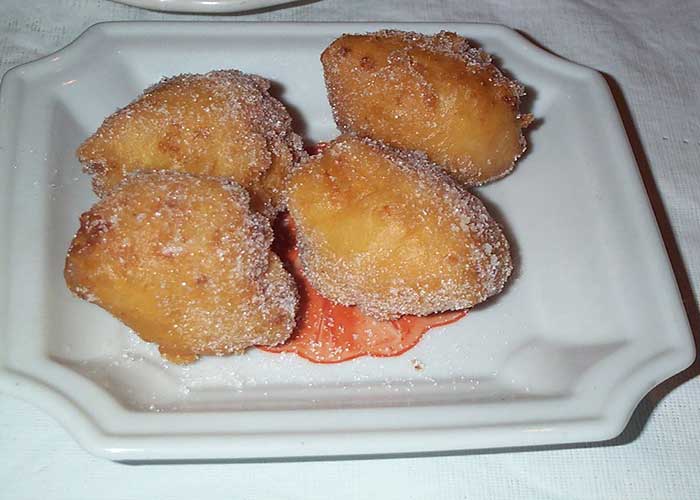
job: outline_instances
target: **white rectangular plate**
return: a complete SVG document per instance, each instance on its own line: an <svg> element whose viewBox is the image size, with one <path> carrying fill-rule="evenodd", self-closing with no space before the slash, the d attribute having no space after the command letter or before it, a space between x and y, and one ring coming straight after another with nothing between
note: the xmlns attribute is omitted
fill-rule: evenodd
<svg viewBox="0 0 700 500"><path fill-rule="evenodd" d="M2 388L39 404L62 422L89 451L115 460L281 457L413 452L594 441L613 437L622 431L638 401L656 384L691 364L695 352L676 284L616 108L603 78L596 72L558 58L538 48L513 31L500 26L468 24L380 24L112 23L95 25L64 50L6 73L0 95L0 235L0 304ZM276 92L295 114L297 128L309 141L328 140L337 134L326 98L318 55L341 33L371 31L388 27L432 33L445 29L461 33L495 55L504 69L527 86L538 123L529 133L530 150L511 176L477 190L512 238L518 271L504 293L453 325L431 331L416 348L396 358L362 358L336 365L315 365L293 355L274 355L254 350L243 356L205 359L186 367L169 365L105 311L70 296L61 277L65 253L81 214L94 202L89 181L74 157L75 148L110 114L164 76L232 67L276 81ZM419 360L425 368L417 372L411 360Z"/></svg>

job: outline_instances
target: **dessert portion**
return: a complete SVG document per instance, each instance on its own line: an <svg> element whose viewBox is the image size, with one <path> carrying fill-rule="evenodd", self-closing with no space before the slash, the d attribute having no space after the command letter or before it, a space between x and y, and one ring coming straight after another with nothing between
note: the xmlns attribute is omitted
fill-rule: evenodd
<svg viewBox="0 0 700 500"><path fill-rule="evenodd" d="M381 31L362 35L345 35L335 40L321 56L329 99L337 125L343 131L378 140L397 148L424 151L430 160L438 164L460 182L469 185L480 185L508 174L527 146L522 131L531 121L532 117L519 111L520 99L524 92L523 87L502 74L485 52L471 46L467 40L455 33L441 32L432 36L402 31Z"/></svg>
<svg viewBox="0 0 700 500"><path fill-rule="evenodd" d="M290 184L288 206L289 212L296 225L299 255L305 277L320 294L334 302L345 305L357 305L365 313L377 319L392 319L404 315L423 315L469 308L500 292L512 270L508 243L502 231L479 200L456 183L423 155L394 149L372 140L344 135L333 141L318 155L314 156L293 174Z"/></svg>
<svg viewBox="0 0 700 500"><path fill-rule="evenodd" d="M79 159L93 176L93 189L102 198L130 172L146 170L178 170L200 175L229 177L249 191L253 209L271 218L284 208L286 182L292 170L305 155L300 137L292 131L290 115L282 104L269 94L270 82L258 76L245 74L235 70L221 70L201 75L187 74L165 79L148 89L135 101L107 118L97 131L82 144L77 152Z"/></svg>
<svg viewBox="0 0 700 500"><path fill-rule="evenodd" d="M428 329L458 320L472 307L501 292L512 271L509 243L482 203L466 189L506 175L526 148L522 131L533 118L519 110L523 87L505 77L486 54L455 33L442 32L432 36L398 31L383 31L361 35L342 35L321 56L328 95L341 135L329 143L320 144L309 158L284 106L269 93L269 81L233 69L173 76L151 87L132 103L110 116L76 151L101 200L83 215L65 261L65 279L72 293L107 310L146 341L157 343L162 356L175 363L189 363L201 356L240 353L254 344L270 352L292 352L318 363L335 363L361 356L395 356L414 346Z"/></svg>
<svg viewBox="0 0 700 500"><path fill-rule="evenodd" d="M164 170L153 172L140 172L127 177L80 217L80 227L69 248L64 273L67 286L76 296L99 305L131 328L145 341L157 343L164 358L176 363L189 363L204 355L224 355L240 353L251 345L275 345L285 341L294 329L298 294L293 278L284 268L278 256L270 250L274 234L267 219L249 209L249 197L245 190L231 180Z"/></svg>

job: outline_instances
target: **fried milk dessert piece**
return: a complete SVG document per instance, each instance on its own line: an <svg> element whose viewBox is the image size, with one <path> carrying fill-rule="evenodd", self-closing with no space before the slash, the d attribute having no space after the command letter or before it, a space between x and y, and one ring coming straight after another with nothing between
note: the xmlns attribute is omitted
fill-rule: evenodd
<svg viewBox="0 0 700 500"><path fill-rule="evenodd" d="M300 137L292 131L290 116L283 104L269 94L270 82L258 76L245 74L235 70L223 70L202 74L185 74L166 79L146 90L142 96L107 118L95 133L80 146L77 153L79 159L93 176L93 189L101 198L128 174L135 171L171 169L196 174L229 177L249 191L253 208L271 218L283 208L285 188L290 172L305 155Z"/></svg>
<svg viewBox="0 0 700 500"><path fill-rule="evenodd" d="M175 363L189 363L204 355L238 354L254 344L274 345L284 342L293 331L298 296L296 285L276 254L270 251L273 236L269 222L261 215L250 211L248 194L233 181L164 170L132 174L80 217L80 227L72 242L66 258L64 274L67 285L74 294L105 309L133 330L144 340L158 344L161 355Z"/></svg>
<svg viewBox="0 0 700 500"><path fill-rule="evenodd" d="M490 56L455 33L441 32L432 36L400 31L381 31L362 35L345 35L335 40L321 55L329 100L338 126L343 131L378 140L397 148L424 151L430 160L438 164L460 182L469 185L479 185L499 178L510 172L527 145L521 131L532 121L532 116L519 113L520 98L525 93L521 85L505 77L492 62Z"/></svg>
<svg viewBox="0 0 700 500"><path fill-rule="evenodd" d="M338 138L294 173L290 185L288 207L297 229L298 247L304 273L315 289L331 300L344 305L357 305L366 313L377 319L389 319L408 314L419 315L469 308L500 292L512 270L509 245L499 226L490 216L481 202L420 154L397 150L371 140L348 135Z"/></svg>

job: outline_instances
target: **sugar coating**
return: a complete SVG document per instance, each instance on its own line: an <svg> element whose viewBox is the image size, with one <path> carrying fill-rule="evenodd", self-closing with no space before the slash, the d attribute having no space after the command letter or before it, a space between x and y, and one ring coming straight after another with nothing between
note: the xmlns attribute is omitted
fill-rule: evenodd
<svg viewBox="0 0 700 500"><path fill-rule="evenodd" d="M423 153L398 150L373 140L344 135L334 141L322 153L313 157L293 176L290 189L289 210L297 226L297 244L305 275L322 295L343 305L357 305L366 313L378 319L392 319L404 314L423 315L471 307L500 292L512 271L508 240L479 200L427 159Z"/></svg>
<svg viewBox="0 0 700 500"><path fill-rule="evenodd" d="M493 63L491 56L455 33L443 31L433 36L391 29L363 35L344 35L330 44L321 57L329 100L336 123L342 131L376 139L398 148L426 151L428 157L461 182L470 185L478 185L506 176L527 147L522 131L532 120L532 115L519 113L520 100L524 93L523 85L506 77Z"/></svg>
<svg viewBox="0 0 700 500"><path fill-rule="evenodd" d="M396 30L383 30L368 34L368 36L375 36L379 38L398 39L410 47L418 47L429 52L436 53L461 61L475 72L484 71L489 73L491 83L495 86L503 87L514 100L514 104L518 103L518 99L525 95L525 90L521 83L508 78L494 65L492 56L480 48L472 46L467 39L453 32L441 31L434 35L426 35L421 33Z"/></svg>
<svg viewBox="0 0 700 500"><path fill-rule="evenodd" d="M270 217L284 208L284 194L290 172L305 156L301 138L292 131L292 119L282 103L269 94L270 82L256 75L245 74L236 70L222 70L201 74L184 74L164 79L145 90L141 96L106 119L94 135L86 140L78 150L78 156L88 172L93 174L93 188L101 197L132 171L169 169L199 174L231 177L251 192L254 208Z"/></svg>
<svg viewBox="0 0 700 500"><path fill-rule="evenodd" d="M201 355L223 355L242 352L247 347L258 344L275 345L286 340L294 327L298 294L292 277L285 271L279 258L270 251L273 235L266 217L248 210L249 197L246 191L229 179L195 176L185 173L169 171L132 173L81 217L81 225L68 252L64 274L69 287L74 294L106 309L148 341L157 343L162 354L175 363L191 362Z"/></svg>

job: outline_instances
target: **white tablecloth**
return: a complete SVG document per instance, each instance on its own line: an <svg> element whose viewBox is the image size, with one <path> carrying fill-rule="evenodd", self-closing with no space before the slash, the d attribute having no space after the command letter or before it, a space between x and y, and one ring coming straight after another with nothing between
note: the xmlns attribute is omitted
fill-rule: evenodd
<svg viewBox="0 0 700 500"><path fill-rule="evenodd" d="M625 434L607 445L547 448L529 451L343 461L315 461L268 463L229 463L131 466L109 462L89 455L51 418L29 404L0 394L0 499L97 499L156 498L160 500L203 498L324 499L328 498L435 499L470 498L547 499L700 499L700 384L697 364L655 390L641 404ZM95 22L109 20L184 20L191 19L289 21L471 21L503 23L521 31L554 53L604 72L613 88L667 242L696 336L700 333L697 296L700 279L700 4L697 0L666 2L655 0L628 2L617 0L534 0L527 2L474 0L329 0L296 2L291 7L236 16L198 16L161 14L99 0L1 0L0 5L0 73L62 47Z"/></svg>

